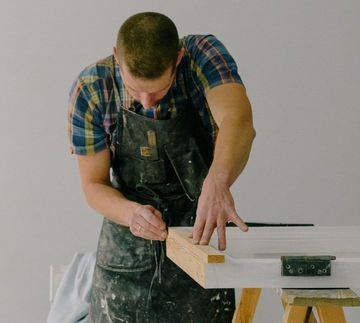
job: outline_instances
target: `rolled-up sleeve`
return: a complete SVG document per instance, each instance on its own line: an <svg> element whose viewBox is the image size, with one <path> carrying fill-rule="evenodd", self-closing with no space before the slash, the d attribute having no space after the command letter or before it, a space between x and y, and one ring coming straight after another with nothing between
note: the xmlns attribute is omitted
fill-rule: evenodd
<svg viewBox="0 0 360 323"><path fill-rule="evenodd" d="M72 154L85 155L93 154L108 147L108 138L103 126L102 115L99 106L100 103L98 93L92 88L91 84L85 84L81 79L77 79L73 84L70 93L68 111L68 135L70 143L70 149Z"/></svg>
<svg viewBox="0 0 360 323"><path fill-rule="evenodd" d="M185 46L191 57L191 63L192 77L193 81L200 92L205 93L212 88L218 85L228 83L238 83L243 84L243 83L238 73L237 66L233 58L223 44L214 35L192 35L187 38Z"/></svg>

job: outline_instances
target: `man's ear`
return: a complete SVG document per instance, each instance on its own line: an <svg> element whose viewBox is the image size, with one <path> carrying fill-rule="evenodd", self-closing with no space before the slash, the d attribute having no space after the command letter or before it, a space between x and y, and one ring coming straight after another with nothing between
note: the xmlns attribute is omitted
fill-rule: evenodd
<svg viewBox="0 0 360 323"><path fill-rule="evenodd" d="M118 65L120 65L119 60L117 53L117 51L116 47L113 47L112 49L113 55Z"/></svg>
<svg viewBox="0 0 360 323"><path fill-rule="evenodd" d="M177 67L179 65L181 61L183 56L184 56L185 50L185 48L183 47L179 50L176 64Z"/></svg>

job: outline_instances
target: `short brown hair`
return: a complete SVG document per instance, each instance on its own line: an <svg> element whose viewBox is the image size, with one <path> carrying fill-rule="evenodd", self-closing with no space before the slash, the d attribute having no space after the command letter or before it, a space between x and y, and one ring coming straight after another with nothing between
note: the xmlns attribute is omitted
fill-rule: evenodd
<svg viewBox="0 0 360 323"><path fill-rule="evenodd" d="M154 79L159 77L170 67L175 68L179 49L179 36L175 25L170 18L162 14L154 12L142 12L134 15L128 18L122 25L119 30L116 45L120 61L124 62L132 75L135 77L146 79Z"/></svg>

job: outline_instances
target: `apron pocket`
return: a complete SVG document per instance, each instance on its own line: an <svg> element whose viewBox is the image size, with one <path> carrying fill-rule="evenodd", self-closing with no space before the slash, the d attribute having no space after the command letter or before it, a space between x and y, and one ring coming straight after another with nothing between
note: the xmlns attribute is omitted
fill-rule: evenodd
<svg viewBox="0 0 360 323"><path fill-rule="evenodd" d="M151 246L151 241L133 235L129 229L129 228L115 223L106 219L104 220L99 240L97 254L97 264L105 269L121 272L135 272L148 270L154 266L154 258Z"/></svg>
<svg viewBox="0 0 360 323"><path fill-rule="evenodd" d="M167 145L165 148L165 151L184 190L189 198L193 201L198 198L200 194L202 185L205 178L208 172L208 168L197 146L193 142L190 146L190 151L184 154L178 155Z"/></svg>
<svg viewBox="0 0 360 323"><path fill-rule="evenodd" d="M130 186L135 187L134 184L142 183L147 184L153 184L164 183L166 180L166 173L165 164L163 160L158 160L154 161L150 160L145 160L136 158L122 157L119 161L118 169L120 170L119 175L123 182ZM136 172L133 170L137 170Z"/></svg>

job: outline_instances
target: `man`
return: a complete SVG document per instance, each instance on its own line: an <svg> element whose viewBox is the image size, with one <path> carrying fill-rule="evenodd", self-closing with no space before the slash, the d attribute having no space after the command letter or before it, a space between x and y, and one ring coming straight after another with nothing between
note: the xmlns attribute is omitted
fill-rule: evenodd
<svg viewBox="0 0 360 323"><path fill-rule="evenodd" d="M164 242L168 226L194 226L191 238L195 244L208 244L213 231L217 230L220 251L226 248L225 226L227 222L233 222L244 232L248 228L237 214L229 188L242 171L248 159L255 133L252 123L251 107L234 61L221 42L211 35L192 35L179 39L175 24L163 14L147 12L135 15L127 19L120 28L113 55L95 63L82 71L72 87L69 109L69 134L73 152L77 154L82 186L88 204L105 216L99 240L93 285L90 315L93 322L230 322L234 309L234 290L204 290L165 256Z"/></svg>

